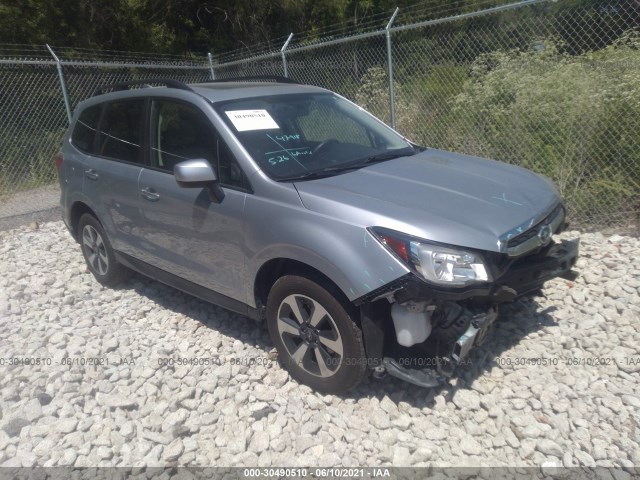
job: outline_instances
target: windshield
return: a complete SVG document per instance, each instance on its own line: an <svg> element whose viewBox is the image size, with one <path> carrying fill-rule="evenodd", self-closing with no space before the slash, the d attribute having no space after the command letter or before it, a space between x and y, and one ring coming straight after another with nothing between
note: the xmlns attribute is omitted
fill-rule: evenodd
<svg viewBox="0 0 640 480"><path fill-rule="evenodd" d="M373 118L360 108L332 93L305 93L268 96L229 101L216 105L218 112L236 134L241 143L267 175L276 180L294 180L334 174L363 166L373 161L381 161L414 153L413 147L398 134Z"/></svg>

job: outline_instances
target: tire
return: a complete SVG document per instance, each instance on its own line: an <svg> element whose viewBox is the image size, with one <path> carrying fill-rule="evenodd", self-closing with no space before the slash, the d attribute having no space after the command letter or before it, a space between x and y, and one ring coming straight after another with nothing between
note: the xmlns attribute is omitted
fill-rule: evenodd
<svg viewBox="0 0 640 480"><path fill-rule="evenodd" d="M78 226L78 235L80 246L88 268L94 276L98 282L107 287L113 287L125 280L132 274L131 270L118 263L108 238L100 222L92 214L84 214L80 219Z"/></svg>
<svg viewBox="0 0 640 480"><path fill-rule="evenodd" d="M295 380L323 393L335 393L344 392L355 387L366 375L366 356L363 343L362 332L349 313L350 308L338 299L340 294L335 295L331 293L333 289L325 289L312 280L301 276L287 275L277 280L271 289L267 301L267 323L269 332L277 351L280 364Z"/></svg>

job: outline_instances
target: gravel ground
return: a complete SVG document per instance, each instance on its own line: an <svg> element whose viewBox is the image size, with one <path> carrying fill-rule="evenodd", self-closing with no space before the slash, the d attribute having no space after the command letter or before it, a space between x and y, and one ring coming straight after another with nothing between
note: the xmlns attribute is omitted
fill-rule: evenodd
<svg viewBox="0 0 640 480"><path fill-rule="evenodd" d="M80 251L60 221L0 232L0 466L142 466L146 465L347 466L618 466L618 477L627 478L640 463L640 296L640 240L630 237L581 234L580 276L574 281L558 279L548 283L543 297L522 300L503 309L503 318L487 341L445 387L428 391L390 378L370 379L346 396L319 395L291 380L277 364L266 329L250 320L205 303L156 282L137 276L117 290L103 289L86 270ZM178 365L178 359L211 359L215 365ZM42 358L40 365L22 365L27 358Z"/></svg>
<svg viewBox="0 0 640 480"><path fill-rule="evenodd" d="M7 196L0 195L0 231L16 228L34 221L43 222L60 219L60 189L57 183L28 190L16 192Z"/></svg>

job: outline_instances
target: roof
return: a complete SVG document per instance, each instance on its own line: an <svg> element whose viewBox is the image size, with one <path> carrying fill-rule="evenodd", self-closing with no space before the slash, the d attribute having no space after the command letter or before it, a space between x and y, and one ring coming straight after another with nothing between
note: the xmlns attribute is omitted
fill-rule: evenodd
<svg viewBox="0 0 640 480"><path fill-rule="evenodd" d="M218 82L194 84L189 85L194 92L204 97L213 102L270 95L301 93L315 93L328 92L325 89L309 85L286 83L262 82L240 82L236 81L224 82Z"/></svg>

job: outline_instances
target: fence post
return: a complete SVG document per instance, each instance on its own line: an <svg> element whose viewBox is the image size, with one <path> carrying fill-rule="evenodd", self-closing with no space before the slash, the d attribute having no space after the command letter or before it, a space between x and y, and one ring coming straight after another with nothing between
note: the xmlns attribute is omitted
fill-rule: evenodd
<svg viewBox="0 0 640 480"><path fill-rule="evenodd" d="M61 63L59 59L50 46L46 43L46 47L49 51L54 59L56 63L58 74L62 92L66 110L69 124L71 123L72 115L70 103L62 68Z"/></svg>
<svg viewBox="0 0 640 480"><path fill-rule="evenodd" d="M399 7L396 8L385 29L386 37L387 54L389 87L391 125L394 130L396 127L395 100L393 70L391 35L390 29L399 11Z"/></svg>
<svg viewBox="0 0 640 480"><path fill-rule="evenodd" d="M293 37L293 33L290 33L290 34L288 38L282 47L281 50L282 59L284 72L284 76L288 78L288 71L286 57L285 55L285 51Z"/></svg>
<svg viewBox="0 0 640 480"><path fill-rule="evenodd" d="M210 51L208 54L208 59L210 68L211 78L213 80L215 80L215 74L213 61L213 57Z"/></svg>

